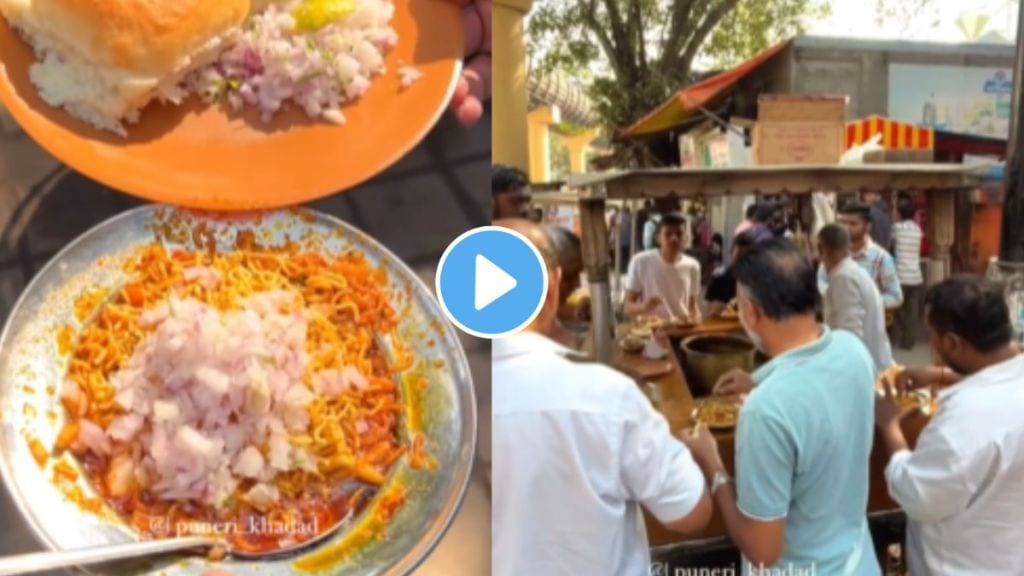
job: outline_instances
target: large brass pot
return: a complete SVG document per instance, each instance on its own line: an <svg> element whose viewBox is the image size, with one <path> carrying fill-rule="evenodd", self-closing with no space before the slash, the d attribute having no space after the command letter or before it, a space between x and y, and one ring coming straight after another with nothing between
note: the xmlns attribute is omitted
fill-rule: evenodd
<svg viewBox="0 0 1024 576"><path fill-rule="evenodd" d="M710 394L719 378L730 370L737 368L750 372L755 367L755 348L749 339L743 336L731 334L707 334L691 336L680 343L684 356L687 381L694 395Z"/></svg>

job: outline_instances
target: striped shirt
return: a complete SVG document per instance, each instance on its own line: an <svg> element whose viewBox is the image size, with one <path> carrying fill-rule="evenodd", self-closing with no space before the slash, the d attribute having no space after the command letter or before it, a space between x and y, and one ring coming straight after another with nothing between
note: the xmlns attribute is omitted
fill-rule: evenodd
<svg viewBox="0 0 1024 576"><path fill-rule="evenodd" d="M921 285L924 281L920 264L920 252L923 233L918 225L912 220L903 220L893 226L893 243L897 274L902 285L913 286Z"/></svg>

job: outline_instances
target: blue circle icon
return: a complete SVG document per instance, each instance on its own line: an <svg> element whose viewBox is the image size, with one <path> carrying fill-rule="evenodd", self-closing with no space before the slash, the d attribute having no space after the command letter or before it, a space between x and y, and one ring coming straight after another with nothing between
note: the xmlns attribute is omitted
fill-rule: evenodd
<svg viewBox="0 0 1024 576"><path fill-rule="evenodd" d="M506 228L487 226L473 229L463 234L450 244L441 258L436 276L436 287L439 301L446 316L458 327L469 334L483 338L496 338L513 333L526 327L536 318L542 307L548 287L547 268L538 249L522 234Z"/></svg>

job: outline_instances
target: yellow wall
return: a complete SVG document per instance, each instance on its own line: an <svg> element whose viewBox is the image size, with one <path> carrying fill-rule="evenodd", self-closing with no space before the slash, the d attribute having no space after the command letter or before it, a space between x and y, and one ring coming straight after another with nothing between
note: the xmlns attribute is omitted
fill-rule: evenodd
<svg viewBox="0 0 1024 576"><path fill-rule="evenodd" d="M587 171L586 160L586 154L591 149L590 145L599 135L597 129L591 129L581 134L572 136L561 136L569 151L570 169L572 173L582 173Z"/></svg>
<svg viewBox="0 0 1024 576"><path fill-rule="evenodd" d="M523 17L531 9L533 0L494 0L492 14L492 155L493 162L514 166L525 171L529 169L529 152L527 111L528 99L526 53L525 47Z"/></svg>

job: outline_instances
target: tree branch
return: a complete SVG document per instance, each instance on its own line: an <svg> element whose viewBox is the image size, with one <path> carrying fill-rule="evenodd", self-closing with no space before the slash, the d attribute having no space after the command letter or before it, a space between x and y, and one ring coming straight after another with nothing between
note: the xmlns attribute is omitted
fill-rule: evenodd
<svg viewBox="0 0 1024 576"><path fill-rule="evenodd" d="M626 76L620 78L630 84L634 82L636 76L635 47L631 45L632 36L631 31L624 20L617 0L603 0L608 16L612 37L616 39L616 55L618 56L621 69ZM635 3L635 0L628 0Z"/></svg>
<svg viewBox="0 0 1024 576"><path fill-rule="evenodd" d="M663 51L660 58L659 67L662 71L667 71L669 64L682 49L685 26L690 20L693 4L693 0L674 0L672 7L672 16L668 34L663 43Z"/></svg>
<svg viewBox="0 0 1024 576"><path fill-rule="evenodd" d="M642 4L641 0L632 0L630 8L629 24L636 44L637 62L641 76L645 76L648 68L646 45L644 34L643 15Z"/></svg>
<svg viewBox="0 0 1024 576"><path fill-rule="evenodd" d="M689 72L692 63L702 45L718 23L732 10L737 6L740 0L723 0L708 12L701 23L695 29L684 46L682 52L673 58L673 68Z"/></svg>
<svg viewBox="0 0 1024 576"><path fill-rule="evenodd" d="M597 0L585 0L585 4L582 8L582 15L584 23L600 44L617 78L621 78L624 72L621 67L621 62L618 56L616 46L612 41L605 31L597 17Z"/></svg>

